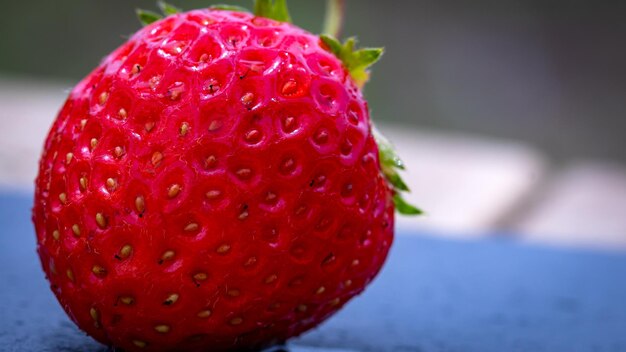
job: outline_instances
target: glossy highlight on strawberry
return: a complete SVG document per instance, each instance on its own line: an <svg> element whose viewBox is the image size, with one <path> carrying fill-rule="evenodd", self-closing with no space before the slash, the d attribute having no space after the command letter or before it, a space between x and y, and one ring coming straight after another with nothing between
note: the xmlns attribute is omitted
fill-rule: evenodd
<svg viewBox="0 0 626 352"><path fill-rule="evenodd" d="M380 270L393 240L394 190L382 172L366 101L344 65L320 38L290 24L238 11L205 9L172 14L143 28L110 55L72 90L47 137L37 179L33 215L41 263L56 297L69 316L81 329L102 343L134 351L200 351L253 350L285 341L319 324L365 288Z"/></svg>

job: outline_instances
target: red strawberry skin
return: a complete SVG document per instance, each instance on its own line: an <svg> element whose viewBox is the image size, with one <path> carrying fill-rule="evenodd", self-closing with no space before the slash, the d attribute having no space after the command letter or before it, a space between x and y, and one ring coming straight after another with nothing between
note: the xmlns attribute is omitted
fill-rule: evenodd
<svg viewBox="0 0 626 352"><path fill-rule="evenodd" d="M365 288L380 270L393 239L393 195L380 170L377 147L371 133L367 103L339 60L321 45L319 38L295 26L235 11L197 10L168 17L140 30L73 89L47 137L36 182L33 216L42 266L62 307L79 327L100 342L133 351L236 350L255 349L284 341L319 324Z"/></svg>

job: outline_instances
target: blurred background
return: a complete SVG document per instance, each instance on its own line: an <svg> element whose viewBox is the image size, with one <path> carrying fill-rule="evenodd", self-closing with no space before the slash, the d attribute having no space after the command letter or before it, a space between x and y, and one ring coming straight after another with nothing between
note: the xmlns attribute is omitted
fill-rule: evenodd
<svg viewBox="0 0 626 352"><path fill-rule="evenodd" d="M366 89L373 118L395 142L409 167L406 177L413 190L410 200L427 211L427 216L416 219L400 219L398 226L457 237L506 236L524 241L619 250L626 249L626 29L626 2L620 1L444 1L401 1L349 0L344 35L357 35L364 46L386 46L386 53ZM81 1L59 0L33 2L21 1L4 2L0 33L0 184L4 189L30 191L38 157L46 132L71 87L140 26L133 13L136 7L155 9L154 0ZM289 1L294 22L314 32L320 31L325 1ZM212 1L170 0L174 4L187 9L208 6ZM226 1L248 7L252 1Z"/></svg>

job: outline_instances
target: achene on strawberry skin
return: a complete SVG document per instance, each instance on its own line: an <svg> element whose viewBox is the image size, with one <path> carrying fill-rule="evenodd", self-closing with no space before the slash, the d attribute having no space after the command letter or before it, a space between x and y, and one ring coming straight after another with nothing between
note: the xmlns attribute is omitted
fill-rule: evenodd
<svg viewBox="0 0 626 352"><path fill-rule="evenodd" d="M368 107L344 57L355 57L337 42L313 35L285 21L284 1L258 1L256 15L238 10L218 8L180 12L168 5L162 7L168 16L162 19L143 11L141 18L149 23L109 56L73 89L47 136L37 178L33 214L41 263L56 297L71 319L83 330L102 343L134 351L201 351L254 350L284 341L318 325L365 288L382 267L393 239L394 205L401 190L388 180L398 165L393 154L380 154L370 122Z"/></svg>

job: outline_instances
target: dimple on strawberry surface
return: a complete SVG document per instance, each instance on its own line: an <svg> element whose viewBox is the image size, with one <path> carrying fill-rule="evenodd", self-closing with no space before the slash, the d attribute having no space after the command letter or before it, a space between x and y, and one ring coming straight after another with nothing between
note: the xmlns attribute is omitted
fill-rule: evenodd
<svg viewBox="0 0 626 352"><path fill-rule="evenodd" d="M33 215L42 265L57 299L74 322L97 341L129 350L230 350L253 349L284 341L319 324L357 294L376 276L386 257L393 238L393 192L381 172L378 149L371 130L367 102L341 62L317 37L295 26L242 12L206 9L171 15L140 30L73 89L47 136L37 179Z"/></svg>

